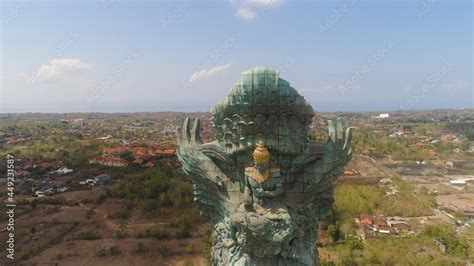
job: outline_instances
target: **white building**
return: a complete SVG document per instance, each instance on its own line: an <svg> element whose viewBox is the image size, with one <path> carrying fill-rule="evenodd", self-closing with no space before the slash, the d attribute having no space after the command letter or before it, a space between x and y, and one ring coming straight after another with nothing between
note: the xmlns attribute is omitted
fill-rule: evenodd
<svg viewBox="0 0 474 266"><path fill-rule="evenodd" d="M62 167L64 168L61 168L55 171L49 172L52 173L57 173L58 175L62 175L67 174L73 172L73 169L70 169L66 167Z"/></svg>

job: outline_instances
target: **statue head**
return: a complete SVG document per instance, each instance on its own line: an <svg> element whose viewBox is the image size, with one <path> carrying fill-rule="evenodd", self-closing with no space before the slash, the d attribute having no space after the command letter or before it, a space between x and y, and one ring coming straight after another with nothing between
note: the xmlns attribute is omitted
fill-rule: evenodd
<svg viewBox="0 0 474 266"><path fill-rule="evenodd" d="M252 149L258 144L259 138L264 136L267 148L271 149L274 154L301 155L315 113L309 103L285 80L279 77L278 71L265 67L257 67L242 72L240 79L233 86L226 97L212 109L212 120L216 134L216 140L235 153L246 152Z"/></svg>
<svg viewBox="0 0 474 266"><path fill-rule="evenodd" d="M256 149L254 150L252 154L255 164L256 167L260 170L265 170L269 164L270 154L266 147L265 146L263 139L260 139Z"/></svg>

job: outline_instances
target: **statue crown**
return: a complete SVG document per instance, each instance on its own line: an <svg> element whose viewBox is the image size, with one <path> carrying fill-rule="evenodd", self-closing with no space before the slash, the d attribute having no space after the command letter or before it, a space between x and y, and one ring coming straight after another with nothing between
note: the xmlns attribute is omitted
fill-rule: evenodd
<svg viewBox="0 0 474 266"><path fill-rule="evenodd" d="M266 147L265 146L264 142L261 138L255 150L254 150L252 154L255 162L258 164L267 163L269 162L270 154Z"/></svg>

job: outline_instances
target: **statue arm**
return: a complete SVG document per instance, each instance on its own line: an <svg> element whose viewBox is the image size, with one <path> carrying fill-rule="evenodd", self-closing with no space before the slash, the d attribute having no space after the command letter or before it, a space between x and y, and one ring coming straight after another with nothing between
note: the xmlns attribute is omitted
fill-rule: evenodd
<svg viewBox="0 0 474 266"><path fill-rule="evenodd" d="M268 197L275 197L280 195L284 193L282 183L280 179L282 177L278 177L279 180L276 183L274 187L274 190L270 191L265 191L265 196Z"/></svg>
<svg viewBox="0 0 474 266"><path fill-rule="evenodd" d="M247 175L245 175L245 180L244 197L244 205L247 206L251 206L253 204L252 189L251 190Z"/></svg>

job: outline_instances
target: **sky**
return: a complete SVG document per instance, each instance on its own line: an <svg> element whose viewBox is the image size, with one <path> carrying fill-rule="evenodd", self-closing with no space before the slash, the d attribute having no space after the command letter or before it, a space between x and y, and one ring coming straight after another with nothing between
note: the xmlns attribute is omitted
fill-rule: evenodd
<svg viewBox="0 0 474 266"><path fill-rule="evenodd" d="M473 5L471 1L426 0L422 1L302 1L267 0L198 1L151 1L86 0L82 1L1 1L1 67L0 112L86 112L93 111L116 112L151 111L207 111L224 97L243 71L256 66L268 66L279 71L281 77L301 93L316 111L382 111L422 109L474 108L473 73Z"/></svg>

